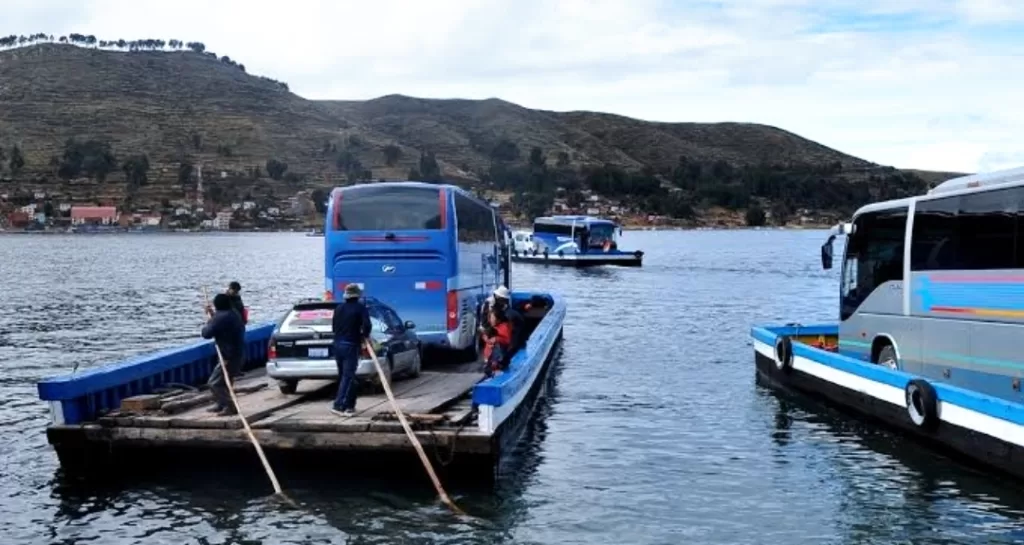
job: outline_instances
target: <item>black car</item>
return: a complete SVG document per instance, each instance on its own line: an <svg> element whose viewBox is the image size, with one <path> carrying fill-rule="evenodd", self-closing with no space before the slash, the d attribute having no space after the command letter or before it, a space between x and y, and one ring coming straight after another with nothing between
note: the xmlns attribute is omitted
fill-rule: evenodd
<svg viewBox="0 0 1024 545"><path fill-rule="evenodd" d="M334 310L341 303L334 301L308 300L294 305L277 324L271 337L266 369L268 376L277 380L281 391L287 394L294 393L300 379L338 379L338 371L334 356L332 321ZM416 325L409 321L402 321L393 308L372 297L363 297L372 323L371 337L374 347L389 380L394 376L416 377L420 374L422 365L422 344L414 330ZM363 346L356 375L359 379L375 381L379 380L372 358Z"/></svg>

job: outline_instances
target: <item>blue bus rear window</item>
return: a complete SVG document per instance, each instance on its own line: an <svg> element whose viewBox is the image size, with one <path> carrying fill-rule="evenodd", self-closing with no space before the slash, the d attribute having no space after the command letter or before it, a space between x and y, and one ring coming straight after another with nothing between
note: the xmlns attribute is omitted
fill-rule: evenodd
<svg viewBox="0 0 1024 545"><path fill-rule="evenodd" d="M340 207L340 224L337 230L360 231L404 231L441 229L443 211L440 200L440 188L426 187L406 187L365 185L345 188L341 194Z"/></svg>

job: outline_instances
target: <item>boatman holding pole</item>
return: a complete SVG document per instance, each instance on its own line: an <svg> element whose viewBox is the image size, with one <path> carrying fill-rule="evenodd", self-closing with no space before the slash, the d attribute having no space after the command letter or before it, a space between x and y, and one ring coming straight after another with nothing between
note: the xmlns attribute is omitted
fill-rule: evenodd
<svg viewBox="0 0 1024 545"><path fill-rule="evenodd" d="M228 374L232 379L241 373L244 351L244 337L245 327L240 316L232 307L230 297L224 293L215 295L213 302L213 312L208 312L209 320L200 333L204 339L213 339L220 350ZM215 400L215 406L209 410L222 416L238 414L231 401L227 383L218 363L214 367L207 383Z"/></svg>
<svg viewBox="0 0 1024 545"><path fill-rule="evenodd" d="M336 362L340 379L338 391L331 411L340 416L350 416L354 414L357 395L357 386L355 382L359 353L364 341L370 337L371 325L367 307L359 300L362 294L361 288L354 284L348 284L344 289L344 302L336 307L332 320L332 329L334 336L334 346Z"/></svg>

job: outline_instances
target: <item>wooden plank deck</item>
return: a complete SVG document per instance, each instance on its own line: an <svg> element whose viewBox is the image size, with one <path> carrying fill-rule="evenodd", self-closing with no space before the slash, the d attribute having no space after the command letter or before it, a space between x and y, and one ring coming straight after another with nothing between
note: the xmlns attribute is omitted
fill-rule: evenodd
<svg viewBox="0 0 1024 545"><path fill-rule="evenodd" d="M253 429L286 432L381 432L404 433L384 393L361 393L357 400L356 413L348 418L330 412L338 381L324 380L301 380L296 394L288 395L269 385L267 377L258 374L237 379L236 394L242 411ZM439 371L425 371L419 377L394 381L392 389L401 410L414 425L430 423L431 427L465 424L470 414L468 394L474 385L482 379L482 373L457 367ZM212 405L212 398L207 390L187 392L168 392L162 401L147 398L144 403L125 402L122 409L100 418L98 423L105 428L164 428L184 430L189 429L238 429L243 426L236 416L219 416L207 411ZM160 407L141 411L138 407L154 407ZM183 439L192 435L181 433ZM124 410L126 406L136 410Z"/></svg>

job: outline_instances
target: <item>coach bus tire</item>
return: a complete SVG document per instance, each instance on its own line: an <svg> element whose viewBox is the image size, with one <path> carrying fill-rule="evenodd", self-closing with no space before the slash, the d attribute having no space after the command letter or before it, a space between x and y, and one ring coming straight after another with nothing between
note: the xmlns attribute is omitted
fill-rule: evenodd
<svg viewBox="0 0 1024 545"><path fill-rule="evenodd" d="M793 351L791 339L787 336L779 336L776 341L775 346L775 361L777 369L784 372L788 372L792 369L793 359Z"/></svg>
<svg viewBox="0 0 1024 545"><path fill-rule="evenodd" d="M894 347L887 342L879 350L876 363L892 370L898 370L898 358Z"/></svg>
<svg viewBox="0 0 1024 545"><path fill-rule="evenodd" d="M930 430L935 428L938 423L938 401L936 392L933 386L923 379L912 379L905 388L905 396L908 415L915 426Z"/></svg>

